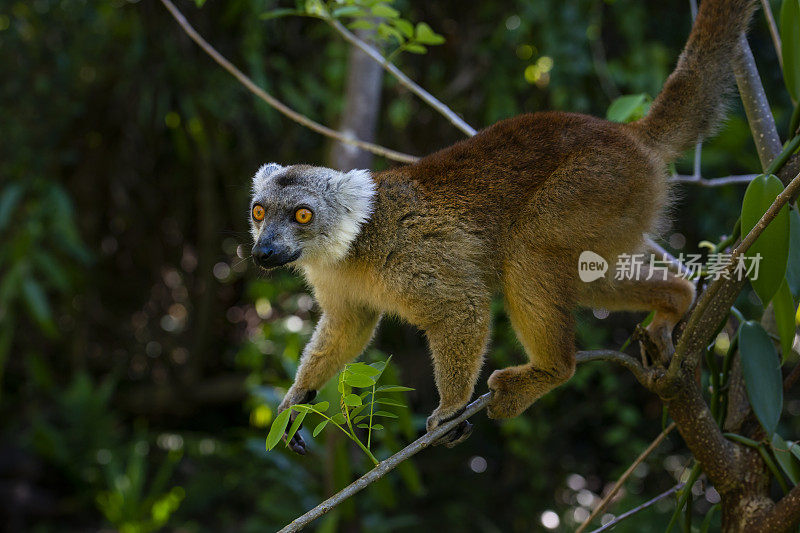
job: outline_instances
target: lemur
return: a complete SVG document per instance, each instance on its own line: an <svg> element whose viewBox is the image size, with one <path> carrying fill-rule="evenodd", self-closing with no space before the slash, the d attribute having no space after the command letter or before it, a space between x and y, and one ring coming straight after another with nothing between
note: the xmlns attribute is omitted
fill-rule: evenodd
<svg viewBox="0 0 800 533"><path fill-rule="evenodd" d="M578 279L578 256L587 249L608 258L644 250L643 233L664 230L669 193L667 165L700 139L711 134L724 117L724 100L732 85L731 62L755 8L753 0L704 0L678 63L644 118L626 125L575 113L540 112L503 120L464 140L410 164L375 173L363 169L344 172L315 166L266 164L255 173L250 217L254 262L266 269L287 265L303 272L323 313L309 343L305 346L294 381L278 409L311 400L318 389L364 349L383 314L396 315L423 330L429 343L440 403L427 419L428 431L459 414L473 395L490 333L490 302L494 293L502 292L513 328L530 362L494 371L489 378L488 416L494 419L516 417L544 394L568 380L575 371L573 310L576 305L615 310L655 311L647 332L662 351L672 352L672 329L692 304L695 294L693 284L673 274L649 276L645 267L637 280L615 280L610 276L586 284ZM467 438L472 426L465 421L437 442L451 446ZM304 440L297 433L290 443L292 450L305 454Z"/></svg>

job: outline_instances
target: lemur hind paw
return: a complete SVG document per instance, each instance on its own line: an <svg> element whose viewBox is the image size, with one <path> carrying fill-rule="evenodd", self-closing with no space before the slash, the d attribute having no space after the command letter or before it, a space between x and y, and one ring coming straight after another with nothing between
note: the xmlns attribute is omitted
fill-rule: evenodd
<svg viewBox="0 0 800 533"><path fill-rule="evenodd" d="M470 436L473 430L473 424L466 420L464 420L454 428L432 443L432 445L443 445L448 448L452 448L464 441Z"/></svg>

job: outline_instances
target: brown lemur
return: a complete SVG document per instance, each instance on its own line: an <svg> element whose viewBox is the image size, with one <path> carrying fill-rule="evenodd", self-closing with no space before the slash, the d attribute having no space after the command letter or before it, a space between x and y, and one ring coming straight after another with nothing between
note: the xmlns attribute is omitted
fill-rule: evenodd
<svg viewBox="0 0 800 533"><path fill-rule="evenodd" d="M283 166L273 163L262 166L254 176L251 215L254 262L267 269L287 264L303 272L323 313L304 352L294 381L279 409L312 399L315 392L364 349L383 314L394 314L424 330L429 343L440 403L427 420L428 431L457 415L471 398L487 346L490 329L490 301L495 291L503 294L512 325L529 359L529 363L494 371L487 381L491 396L487 414L493 418L516 417L547 392L568 380L576 369L572 309L577 305L619 310L656 311L647 332L667 354L672 348L672 329L694 301L694 285L678 276L649 276L646 267L636 280L615 281L613 274L587 284L578 279L578 256L588 249L613 262L619 254L643 251L643 233L663 231L668 195L668 164L714 129L724 117L724 100L732 85L731 62L754 9L753 0L704 0L677 66L644 118L626 125L578 114L555 112L527 114L496 123L468 139L407 165L377 173L364 170L345 172L304 165ZM455 444L468 436L471 426L465 422L446 435L440 443ZM299 433L290 444L296 452L306 451Z"/></svg>

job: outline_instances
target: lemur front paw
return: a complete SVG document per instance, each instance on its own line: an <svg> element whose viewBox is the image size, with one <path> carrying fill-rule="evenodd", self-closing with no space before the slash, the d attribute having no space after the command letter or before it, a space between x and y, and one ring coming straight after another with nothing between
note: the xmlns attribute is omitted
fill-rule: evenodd
<svg viewBox="0 0 800 533"><path fill-rule="evenodd" d="M449 448L451 448L464 441L469 437L473 430L473 426L469 421L465 420L430 444L435 445L444 445ZM448 415L442 416L439 412L438 407L427 420L427 431L430 432L439 426L459 416L464 411L463 407Z"/></svg>
<svg viewBox="0 0 800 533"><path fill-rule="evenodd" d="M501 370L497 370L492 373L488 380L488 387L491 394L487 408L487 413L488 417L493 419L510 418L516 417L529 406L520 402L521 397L520 392L520 384L514 382L518 381L515 369L511 368Z"/></svg>
<svg viewBox="0 0 800 533"><path fill-rule="evenodd" d="M294 390L289 390L278 408L278 414L293 405L312 402L318 392L314 390ZM306 444L300 433L301 425L288 442L289 448L296 453L304 456L307 452ZM293 411L290 416L289 428L299 412ZM286 441L286 435L285 433L282 440Z"/></svg>

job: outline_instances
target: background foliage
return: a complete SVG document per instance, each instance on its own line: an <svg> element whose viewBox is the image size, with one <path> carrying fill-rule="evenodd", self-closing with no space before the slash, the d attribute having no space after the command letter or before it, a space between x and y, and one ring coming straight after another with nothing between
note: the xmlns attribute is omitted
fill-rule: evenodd
<svg viewBox="0 0 800 533"><path fill-rule="evenodd" d="M248 261L247 206L250 176L263 161L326 163L327 140L294 124L257 101L189 42L157 2L34 0L0 4L0 67L6 74L0 89L3 140L0 144L0 377L0 520L10 530L73 531L111 526L124 531L153 531L165 525L187 531L274 530L369 468L369 460L332 431L323 432L306 458L264 450L264 437L318 313L303 282L285 271L264 279ZM323 520L323 530L401 531L437 527L455 531L528 531L541 528L543 512L556 512L563 531L571 530L603 490L661 429L662 405L622 369L594 363L581 368L571 382L540 401L522 417L497 425L479 415L473 436L458 448L429 450ZM447 0L433 3L398 1L392 5L411 20L424 21L447 40L424 55L402 54L396 58L402 69L478 127L528 110L561 109L603 115L617 94L656 94L677 56L690 26L688 2L556 0L464 3ZM340 118L348 48L327 26L308 18L260 19L260 14L293 5L262 0L209 1L199 10L187 1L179 5L207 38L266 89L301 112L331 125ZM417 436L437 400L424 341L417 330L387 320L364 360L372 362L394 356L382 379L416 388L372 448L382 458ZM422 155L462 138L460 133L386 76L377 142ZM664 238L673 251L696 252L699 241L722 234L737 220L743 186L709 190L685 186L676 209L674 230ZM617 510L643 502L688 475L689 455L674 435L636 473ZM743 115L736 105L725 129L703 149L705 176L753 172L759 165ZM781 131L785 131L792 111L762 16L754 24L751 41ZM640 315L579 312L579 347L617 347L627 338ZM494 337L478 392L493 369L523 360L499 301ZM621 531L660 531L675 502L668 500L617 528ZM779 434L797 440L800 400L793 392L786 400ZM702 514L716 501L713 490L697 485L695 511ZM741 307L758 310L758 298L745 293ZM335 382L318 399L338 402Z"/></svg>

